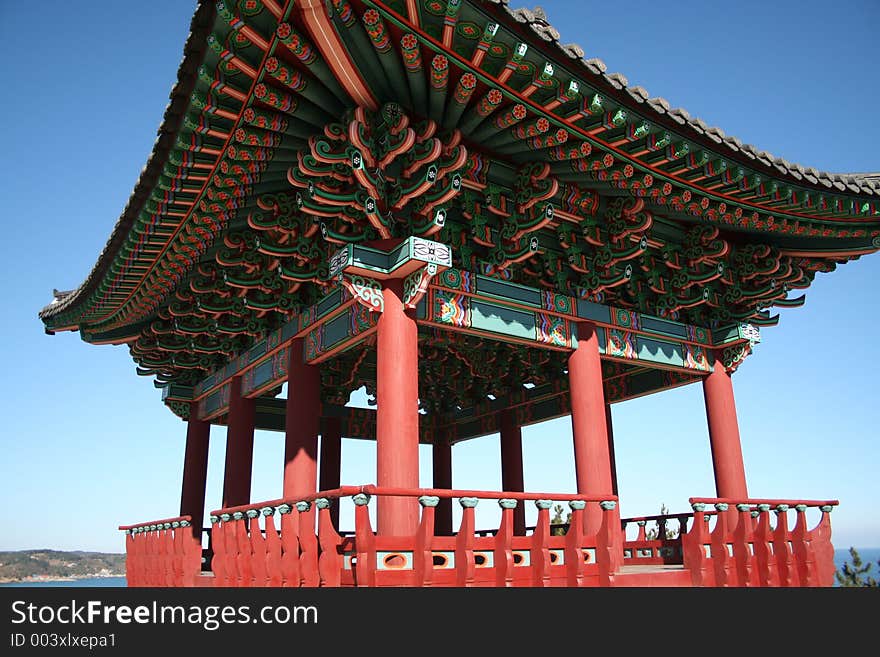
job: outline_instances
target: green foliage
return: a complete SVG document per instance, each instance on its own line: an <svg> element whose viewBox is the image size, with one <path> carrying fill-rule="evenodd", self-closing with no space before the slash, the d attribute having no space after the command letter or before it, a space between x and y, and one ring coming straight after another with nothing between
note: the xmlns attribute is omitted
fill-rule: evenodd
<svg viewBox="0 0 880 657"><path fill-rule="evenodd" d="M564 535L566 531L566 526L570 523L571 517L571 511L569 511L563 519L564 507L560 504L556 504L553 508L554 515L552 517L550 521L551 529L551 535Z"/></svg>
<svg viewBox="0 0 880 657"><path fill-rule="evenodd" d="M837 581L841 587L864 587L879 588L880 584L873 576L869 575L873 567L872 563L863 564L859 554L854 547L850 547L849 551L852 558L852 567L847 560L841 568L834 573ZM880 567L880 560L878 560L878 567Z"/></svg>
<svg viewBox="0 0 880 657"><path fill-rule="evenodd" d="M666 539L674 539L678 537L680 530L671 528L667 524L665 531L665 535ZM659 529L656 527L646 531L646 540L657 540L659 533ZM659 515L666 516L669 514L669 510L665 504L661 504Z"/></svg>

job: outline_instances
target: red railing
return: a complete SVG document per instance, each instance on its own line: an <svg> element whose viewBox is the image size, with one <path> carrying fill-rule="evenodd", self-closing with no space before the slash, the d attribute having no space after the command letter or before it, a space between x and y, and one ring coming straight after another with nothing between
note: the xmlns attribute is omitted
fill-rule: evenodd
<svg viewBox="0 0 880 657"><path fill-rule="evenodd" d="M300 500L280 500L219 510L212 514L214 554L212 564L216 586L586 586L608 585L610 574L619 566L621 537L615 497L533 493L514 493L462 490L383 488L369 485L324 491ZM374 534L367 505L373 496L409 497L418 499L420 514L418 530L413 536L383 536ZM441 498L458 499L462 508L460 524L455 536L436 536L434 530L434 511ZM501 509L500 527L493 537L478 536L474 530L474 511L480 500L497 500ZM332 525L329 500L350 495L354 504L355 536L341 536ZM539 509L536 528L530 536L513 536L513 509L517 504L532 500ZM568 502L572 512L572 524L565 536L551 536L549 512L553 501ZM595 528L586 527L587 505L595 505L601 519ZM275 523L276 511L280 516L280 524Z"/></svg>
<svg viewBox="0 0 880 657"><path fill-rule="evenodd" d="M682 537L685 566L690 570L694 586L798 587L832 586L834 577L833 546L831 542L830 512L838 501L707 498L690 498L695 520L690 531ZM811 529L807 528L806 510L814 507L821 512L820 521ZM717 512L714 527L710 530L706 512L706 505L712 505ZM790 529L788 515L793 510L796 517L794 527ZM774 523L770 512L772 508L776 516Z"/></svg>
<svg viewBox="0 0 880 657"><path fill-rule="evenodd" d="M126 578L128 587L190 587L196 585L196 578L201 571L202 549L200 541L193 536L190 515L130 525L120 526L119 529L126 532Z"/></svg>
<svg viewBox="0 0 880 657"><path fill-rule="evenodd" d="M462 490L382 488L370 485L341 487L294 500L283 499L223 509L212 513L210 571L207 577L199 577L202 545L193 537L188 516L121 527L127 534L127 577L130 586L307 587L332 586L613 586L626 565L680 565L689 572L693 586L832 586L834 569L829 512L838 501L690 498L694 512L620 519L616 497ZM373 531L368 504L374 496L410 497L418 500L419 522L416 533L408 536L379 536ZM434 534L435 511L440 499L458 499L462 509L459 528L453 537ZM354 532L343 536L333 525L330 500L349 497L354 505ZM497 530L478 532L474 529L475 509L481 500L498 501L501 517ZM514 535L514 507L531 501L538 507L537 524L523 535ZM562 534L549 524L553 503L567 502L572 515ZM817 526L807 529L806 510L815 508L822 514ZM663 534L671 519L679 520L679 535L668 539ZM626 540L626 525L635 522L639 528L635 540ZM645 528L655 522L659 537L650 540ZM788 513L796 513L795 525L789 530Z"/></svg>

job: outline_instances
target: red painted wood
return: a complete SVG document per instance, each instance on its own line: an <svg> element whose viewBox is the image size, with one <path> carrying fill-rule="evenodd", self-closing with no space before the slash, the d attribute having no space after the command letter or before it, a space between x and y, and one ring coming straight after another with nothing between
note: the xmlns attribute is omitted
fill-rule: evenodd
<svg viewBox="0 0 880 657"><path fill-rule="evenodd" d="M514 561L512 547L515 524L515 509L502 507L501 520L498 531L495 536L494 557L494 564L496 577L495 585L499 587L512 587L513 581Z"/></svg>
<svg viewBox="0 0 880 657"><path fill-rule="evenodd" d="M549 528L549 508L539 508L536 525L531 538L531 566L532 576L531 585L535 587L546 587L550 585L549 574L551 563L550 559L549 544L550 533Z"/></svg>
<svg viewBox="0 0 880 657"><path fill-rule="evenodd" d="M434 573L433 554L432 550L435 524L435 506L422 505L420 522L416 537L413 555L413 563L415 586L424 587L432 587L434 583Z"/></svg>
<svg viewBox="0 0 880 657"><path fill-rule="evenodd" d="M831 540L830 510L823 510L820 522L811 532L817 566L818 586L829 587L834 585L836 567L834 563L834 549Z"/></svg>
<svg viewBox="0 0 880 657"><path fill-rule="evenodd" d="M371 526L368 507L364 504L355 506L355 526L356 552L355 577L356 585L360 587L371 587L376 585L376 557L375 538Z"/></svg>
<svg viewBox="0 0 880 657"><path fill-rule="evenodd" d="M228 507L248 504L250 500L254 434L254 419L255 409L254 400L241 397L241 377L233 377L230 387L230 395L223 494L223 506Z"/></svg>
<svg viewBox="0 0 880 657"><path fill-rule="evenodd" d="M376 413L377 431L377 486L418 488L419 481L418 452L419 430L418 395L418 350L417 327L414 319L406 313L403 304L403 282L399 280L386 281L383 291L384 309L378 321L377 334L377 409ZM400 536L411 536L415 534L419 523L419 514L416 500L390 496L377 499L377 527L379 535Z"/></svg>
<svg viewBox="0 0 880 657"><path fill-rule="evenodd" d="M725 371L719 357L715 360L714 371L703 379L703 389L717 493L718 498L731 498L744 499L748 497L731 375Z"/></svg>
<svg viewBox="0 0 880 657"><path fill-rule="evenodd" d="M736 572L731 563L731 556L728 550L728 544L731 540L729 524L729 509L720 511L716 516L716 523L711 533L710 539L711 545L711 557L714 573L714 586L719 587L725 587L736 586L735 576Z"/></svg>
<svg viewBox="0 0 880 657"><path fill-rule="evenodd" d="M565 548L564 555L566 571L566 584L570 587L583 587L585 583L585 556L583 547L586 541L583 532L584 508L572 508L568 531L565 535Z"/></svg>
<svg viewBox="0 0 880 657"><path fill-rule="evenodd" d="M796 521L795 526L791 532L792 550L798 579L800 586L808 586L813 587L818 586L818 577L812 540L812 536L807 527L806 510L803 506L796 509Z"/></svg>
<svg viewBox="0 0 880 657"><path fill-rule="evenodd" d="M714 576L709 559L706 554L705 546L710 545L710 538L704 511L695 510L691 529L682 538L682 544L684 564L685 568L690 571L692 584L696 586L712 586Z"/></svg>
<svg viewBox="0 0 880 657"><path fill-rule="evenodd" d="M455 558L456 578L456 586L463 587L473 587L475 578L475 561L473 551L475 538L474 531L474 507L463 507L460 525L456 538Z"/></svg>
<svg viewBox="0 0 880 657"><path fill-rule="evenodd" d="M756 562L758 566L759 580L762 587L774 587L779 586L779 574L776 562L776 557L771 548L771 544L773 540L773 532L770 522L770 512L760 507L758 524L755 531L756 539L754 545Z"/></svg>
<svg viewBox="0 0 880 657"><path fill-rule="evenodd" d="M606 423L605 406L598 342L594 326L587 322L581 322L577 324L578 336L578 347L569 355L568 364L570 388L571 414L577 488L578 493L589 495L613 495L610 458ZM602 521L602 514L596 505L587 505L584 531L593 532Z"/></svg>
<svg viewBox="0 0 880 657"><path fill-rule="evenodd" d="M612 482L612 491L614 495L618 495L618 481L616 465L616 458L614 445L612 408L610 403L606 403L605 407L606 423L606 427L608 438L608 445Z"/></svg>
<svg viewBox="0 0 880 657"><path fill-rule="evenodd" d="M435 489L452 489L452 445L442 439L433 444L432 453L433 485ZM453 530L452 497L441 497L434 513L435 524L434 531L435 536L452 536Z"/></svg>
<svg viewBox="0 0 880 657"><path fill-rule="evenodd" d="M249 519L248 524L248 533L250 541L250 548L252 556L251 567L253 575L252 579L254 587L263 587L267 586L268 580L268 573L266 561L266 543L262 533L259 521L259 515Z"/></svg>
<svg viewBox="0 0 880 657"><path fill-rule="evenodd" d="M502 477L502 487L503 491L524 492L524 481L521 428L517 423L514 409L506 409L499 413L500 442ZM513 532L517 535L525 535L525 508L523 504L519 504L513 511Z"/></svg>
<svg viewBox="0 0 880 657"><path fill-rule="evenodd" d="M278 530L275 525L274 515L267 515L265 519L266 553L266 564L268 577L267 586L272 587L281 587L283 583L282 547L281 538Z"/></svg>
<svg viewBox="0 0 880 657"><path fill-rule="evenodd" d="M180 516L189 516L191 520L191 535L200 539L203 525L209 448L210 422L198 420L198 402L190 402L190 414L187 426L187 432L181 495Z"/></svg>
<svg viewBox="0 0 880 657"><path fill-rule="evenodd" d="M747 507L739 511L739 519L736 524L733 541L734 558L734 565L736 572L737 585L743 587L754 587L759 585L754 554L749 548L749 544L754 545L755 538L754 531L754 524L750 511Z"/></svg>
<svg viewBox="0 0 880 657"><path fill-rule="evenodd" d="M283 494L286 499L297 500L317 492L317 471L318 437L320 430L320 371L318 367L306 364L303 351L303 339L293 340L289 350L288 379L285 425L285 459L283 483Z"/></svg>
<svg viewBox="0 0 880 657"><path fill-rule="evenodd" d="M226 556L226 552L225 539L223 527L221 522L216 522L212 524L211 533L211 542L213 549L213 553L211 561L211 570L214 575L214 587L220 587L226 585L226 572L225 568Z"/></svg>
<svg viewBox="0 0 880 657"><path fill-rule="evenodd" d="M318 587L320 583L320 575L318 569L318 560L319 554L315 523L316 517L313 505L301 505L303 510L297 510L298 516L298 531L300 550L300 571L303 587Z"/></svg>
<svg viewBox="0 0 880 657"><path fill-rule="evenodd" d="M787 511L776 511L776 526L773 532L772 544L779 576L779 586L786 587L797 586L796 570L792 561L792 553L789 543L789 535Z"/></svg>
<svg viewBox="0 0 880 657"><path fill-rule="evenodd" d="M233 520L236 554L236 586L241 587L253 587L252 555L251 546L246 526L245 519Z"/></svg>
<svg viewBox="0 0 880 657"><path fill-rule="evenodd" d="M341 573L343 566L343 558L339 550L342 542L341 538L334 526L328 499L324 499L318 509L318 539L320 547L320 552L318 565L320 586L325 587L339 587L341 582Z"/></svg>
<svg viewBox="0 0 880 657"><path fill-rule="evenodd" d="M341 473L341 418L325 417L323 422L320 445L320 468L318 489L324 491L339 488ZM330 502L330 514L333 526L338 532L339 526L339 498L328 498Z"/></svg>
<svg viewBox="0 0 880 657"><path fill-rule="evenodd" d="M298 530L298 513L294 510L281 515L281 533L282 555L281 559L282 581L282 587L301 587L300 560Z"/></svg>

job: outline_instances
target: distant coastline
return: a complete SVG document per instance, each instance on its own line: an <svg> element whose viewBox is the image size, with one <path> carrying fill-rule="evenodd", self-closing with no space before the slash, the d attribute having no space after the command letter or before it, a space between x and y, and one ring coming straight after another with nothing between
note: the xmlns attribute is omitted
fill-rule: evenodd
<svg viewBox="0 0 880 657"><path fill-rule="evenodd" d="M110 553L38 549L30 550L0 552L0 584L28 583L75 582L79 580L120 577L125 577L125 555L120 553Z"/></svg>

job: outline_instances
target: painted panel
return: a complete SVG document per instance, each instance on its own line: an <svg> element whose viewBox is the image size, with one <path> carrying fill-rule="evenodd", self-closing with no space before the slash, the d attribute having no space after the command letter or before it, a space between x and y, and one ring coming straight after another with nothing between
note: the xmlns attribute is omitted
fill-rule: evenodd
<svg viewBox="0 0 880 657"><path fill-rule="evenodd" d="M539 343L562 347L570 346L571 342L569 323L566 319L551 315L546 315L542 313L536 313L537 324L536 329L536 338Z"/></svg>
<svg viewBox="0 0 880 657"><path fill-rule="evenodd" d="M318 302L316 306L316 314L317 318L321 318L337 307L342 304L341 293L341 288L337 288Z"/></svg>
<svg viewBox="0 0 880 657"><path fill-rule="evenodd" d="M611 316L610 307L591 302L586 300L577 299L577 316L581 318L606 324L611 324Z"/></svg>
<svg viewBox="0 0 880 657"><path fill-rule="evenodd" d="M621 358L634 359L639 357L639 340L634 333L615 329L608 329L606 333L607 341L605 352L608 356Z"/></svg>
<svg viewBox="0 0 880 657"><path fill-rule="evenodd" d="M349 336L349 317L347 313L342 313L325 324L324 332L323 349L326 350L331 348Z"/></svg>
<svg viewBox="0 0 880 657"><path fill-rule="evenodd" d="M386 271L388 262L388 254L378 251L374 251L360 247L354 249L352 260L352 266L365 268L369 269Z"/></svg>
<svg viewBox="0 0 880 657"><path fill-rule="evenodd" d="M495 279L482 276L477 276L477 291L482 294L508 299L524 304L530 305L538 308L542 307L541 291L539 290L501 281Z"/></svg>
<svg viewBox="0 0 880 657"><path fill-rule="evenodd" d="M638 342L638 359L667 365L684 366L684 354L680 343L672 343L648 338L640 336Z"/></svg>
<svg viewBox="0 0 880 657"><path fill-rule="evenodd" d="M433 294L432 320L458 327L471 327L471 299L465 295L439 289L434 289Z"/></svg>
<svg viewBox="0 0 880 657"><path fill-rule="evenodd" d="M265 385L271 381L273 377L273 363L271 357L267 359L250 370L245 375L242 382L243 386L243 394L246 394Z"/></svg>
<svg viewBox="0 0 880 657"><path fill-rule="evenodd" d="M496 305L491 303L471 299L471 323L472 327L510 336L534 340L536 336L536 322L534 313L530 313Z"/></svg>
<svg viewBox="0 0 880 657"><path fill-rule="evenodd" d="M688 332L686 326L678 323L663 319L642 314L641 319L642 329L649 332L658 333L669 336L688 339Z"/></svg>

